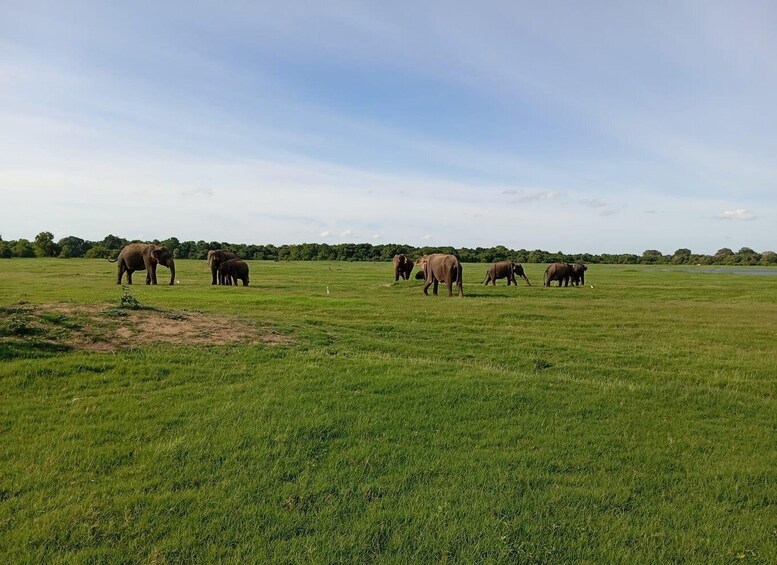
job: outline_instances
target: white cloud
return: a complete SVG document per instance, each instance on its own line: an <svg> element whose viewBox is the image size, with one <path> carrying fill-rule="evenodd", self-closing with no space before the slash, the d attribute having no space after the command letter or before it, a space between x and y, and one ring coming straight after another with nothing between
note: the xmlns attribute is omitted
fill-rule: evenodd
<svg viewBox="0 0 777 565"><path fill-rule="evenodd" d="M340 233L340 237L347 238L353 238L357 237L355 233L351 229L347 229Z"/></svg>
<svg viewBox="0 0 777 565"><path fill-rule="evenodd" d="M332 235L330 231L323 231L321 232L320 232L319 236L325 238L329 237Z"/></svg>
<svg viewBox="0 0 777 565"><path fill-rule="evenodd" d="M756 219L756 216L749 210L741 208L731 210L727 210L721 213L718 217L719 219L732 220L732 219L737 220L747 221Z"/></svg>
<svg viewBox="0 0 777 565"><path fill-rule="evenodd" d="M378 240L383 239L383 236L379 234L376 233L371 236L372 239Z"/></svg>

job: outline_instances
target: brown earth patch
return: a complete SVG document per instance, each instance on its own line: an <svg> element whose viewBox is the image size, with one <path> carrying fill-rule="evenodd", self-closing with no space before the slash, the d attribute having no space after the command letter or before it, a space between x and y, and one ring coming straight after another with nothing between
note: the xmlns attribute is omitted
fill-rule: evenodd
<svg viewBox="0 0 777 565"><path fill-rule="evenodd" d="M272 346L293 343L290 337L276 332L268 325L232 316L219 316L198 312L162 310L148 308L129 310L103 305L54 304L37 306L27 305L4 308L0 314L0 321L20 339L36 339L64 345L81 350L107 352L126 348L141 347L154 343L167 343L198 346L243 344L262 344Z"/></svg>

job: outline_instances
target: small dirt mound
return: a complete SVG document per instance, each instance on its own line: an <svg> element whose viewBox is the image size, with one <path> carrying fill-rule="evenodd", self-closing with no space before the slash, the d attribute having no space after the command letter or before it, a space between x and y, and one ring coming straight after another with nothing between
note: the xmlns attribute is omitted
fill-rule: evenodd
<svg viewBox="0 0 777 565"><path fill-rule="evenodd" d="M201 346L240 344L254 344L279 345L291 343L291 339L272 330L269 326L233 316L216 316L198 312L163 310L151 308L125 309L108 305L85 305L61 304L36 306L26 304L0 308L0 336L23 342L33 341L60 345L75 349L91 351L113 351L121 349L146 346L150 343L166 343Z"/></svg>

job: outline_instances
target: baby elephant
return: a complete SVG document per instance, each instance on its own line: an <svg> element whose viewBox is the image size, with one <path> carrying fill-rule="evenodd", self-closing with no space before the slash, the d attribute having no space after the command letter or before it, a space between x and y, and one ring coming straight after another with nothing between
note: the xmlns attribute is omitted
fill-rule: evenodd
<svg viewBox="0 0 777 565"><path fill-rule="evenodd" d="M248 286L249 282L249 269L247 264L243 261L239 259L231 259L224 262L219 267L222 279L224 285L237 286L237 280L243 280L243 286Z"/></svg>

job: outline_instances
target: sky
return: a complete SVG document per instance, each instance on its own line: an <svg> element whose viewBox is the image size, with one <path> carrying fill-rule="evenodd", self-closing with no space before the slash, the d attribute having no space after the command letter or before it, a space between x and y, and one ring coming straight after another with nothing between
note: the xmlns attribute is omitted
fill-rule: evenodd
<svg viewBox="0 0 777 565"><path fill-rule="evenodd" d="M646 249L711 253L723 247L777 250L777 4L772 1L540 2L507 1L277 2L105 2L0 0L0 234L4 239L33 238L40 230L98 240L110 233L131 239L215 240L243 243L361 242L544 249L549 251L640 254Z"/></svg>

